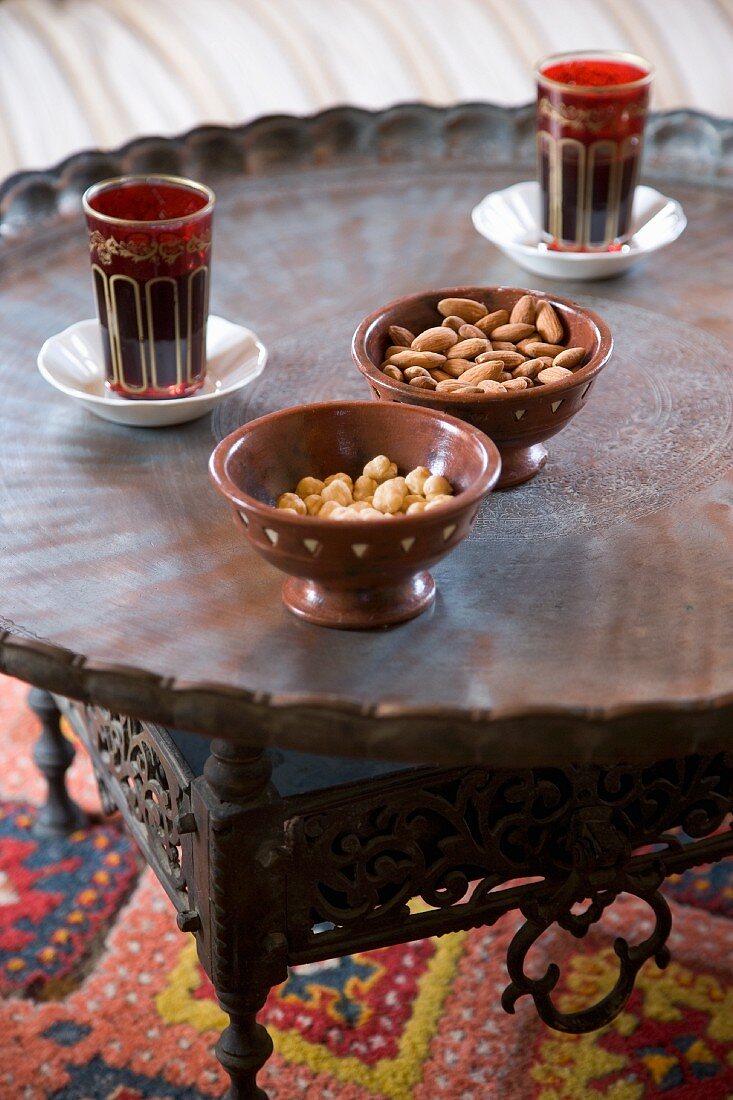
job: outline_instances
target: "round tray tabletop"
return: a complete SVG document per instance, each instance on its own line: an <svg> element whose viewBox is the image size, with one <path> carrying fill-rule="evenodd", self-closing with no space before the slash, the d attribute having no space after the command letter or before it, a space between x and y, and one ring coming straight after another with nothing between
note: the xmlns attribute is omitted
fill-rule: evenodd
<svg viewBox="0 0 733 1100"><path fill-rule="evenodd" d="M532 113L477 106L442 111L414 105L374 115L345 108L306 120L272 118L236 130L204 129L180 139L137 141L116 154L82 153L51 173L23 173L0 189L0 668L49 689L136 716L251 742L420 762L518 765L649 759L728 747L733 727L733 399L730 226L733 216L732 125L681 113L654 118L649 138L647 179L684 203L690 226L680 241L615 283L556 284L522 273L473 231L469 211L486 192L532 176ZM294 403L369 396L349 357L350 336L361 318L384 301L419 289L471 283L525 285L572 296L604 316L614 332L617 350L581 414L549 444L550 462L532 483L488 498L472 536L434 570L439 593L432 610L410 623L381 632L345 633L308 626L282 608L281 576L249 548L208 479L207 460L216 442L245 420ZM98 420L47 386L35 370L36 353L47 336L94 312L79 195L87 183L111 174L153 170L204 178L218 193L211 310L255 330L271 351L263 377L201 421L171 429L129 429Z"/></svg>

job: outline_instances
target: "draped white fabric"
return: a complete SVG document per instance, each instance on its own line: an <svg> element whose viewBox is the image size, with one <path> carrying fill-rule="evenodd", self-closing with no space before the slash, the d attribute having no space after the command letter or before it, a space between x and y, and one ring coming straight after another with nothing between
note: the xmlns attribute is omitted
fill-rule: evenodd
<svg viewBox="0 0 733 1100"><path fill-rule="evenodd" d="M137 135L178 133L205 122L238 123L269 112L306 113L345 102L372 108L417 99L439 105L475 99L515 105L533 97L532 64L544 54L567 49L618 48L640 52L656 65L654 104L658 110L686 106L724 116L733 116L733 0L2 0L0 7L0 178L20 168L44 167L82 148L115 146Z"/></svg>

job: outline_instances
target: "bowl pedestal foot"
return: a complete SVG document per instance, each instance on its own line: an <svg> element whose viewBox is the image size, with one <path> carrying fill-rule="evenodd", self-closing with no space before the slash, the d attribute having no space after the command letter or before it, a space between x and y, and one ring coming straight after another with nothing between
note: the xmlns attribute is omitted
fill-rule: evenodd
<svg viewBox="0 0 733 1100"><path fill-rule="evenodd" d="M432 603L435 593L435 584L430 572L422 571L396 582L360 589L333 588L312 579L289 577L283 585L282 596L285 606L296 615L314 624L340 629L368 629L402 622L417 616Z"/></svg>
<svg viewBox="0 0 733 1100"><path fill-rule="evenodd" d="M502 470L495 489L505 489L520 485L536 476L545 464L548 456L547 450L541 442L527 447L501 447Z"/></svg>

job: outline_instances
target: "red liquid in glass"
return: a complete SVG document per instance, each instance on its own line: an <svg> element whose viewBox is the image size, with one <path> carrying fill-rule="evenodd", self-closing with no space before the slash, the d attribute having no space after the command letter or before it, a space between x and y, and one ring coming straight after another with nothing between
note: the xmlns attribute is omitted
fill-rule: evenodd
<svg viewBox="0 0 733 1100"><path fill-rule="evenodd" d="M576 59L557 63L544 69L541 75L558 83L582 88L587 87L614 87L635 82L645 77L646 72L638 66L617 60L603 59Z"/></svg>
<svg viewBox="0 0 733 1100"><path fill-rule="evenodd" d="M106 216L127 221L152 222L182 218L201 210L207 203L207 197L200 192L184 189L179 186L162 183L151 184L145 183L125 183L107 191L103 191L92 199L90 204L94 210Z"/></svg>
<svg viewBox="0 0 733 1100"><path fill-rule="evenodd" d="M633 84L648 77L645 68L622 60L585 58L559 61L544 68L538 79L538 171L541 191L543 229L552 246L577 250L611 248L629 235L634 191L638 177L649 84Z"/></svg>
<svg viewBox="0 0 733 1100"><path fill-rule="evenodd" d="M211 222L212 209L198 218L194 216L208 205L208 196L192 187L154 182L137 182L118 185L91 197L88 217L92 248L93 279L101 328L107 384L126 398L162 398L187 396L199 389L205 378L205 338L208 304Z"/></svg>

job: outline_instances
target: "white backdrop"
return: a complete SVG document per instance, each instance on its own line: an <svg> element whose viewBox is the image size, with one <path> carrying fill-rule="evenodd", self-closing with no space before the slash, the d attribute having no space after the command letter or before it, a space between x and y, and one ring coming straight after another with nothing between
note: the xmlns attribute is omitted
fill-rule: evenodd
<svg viewBox="0 0 733 1100"><path fill-rule="evenodd" d="M0 0L0 178L20 168L45 167L84 147L113 147L137 135L177 133L204 122L238 123L267 112L306 113L345 102L372 108L417 99L437 104L483 99L504 104L526 103L533 95L532 65L547 52L584 48L621 48L641 53L656 65L655 108L689 107L733 117L733 0Z"/></svg>

